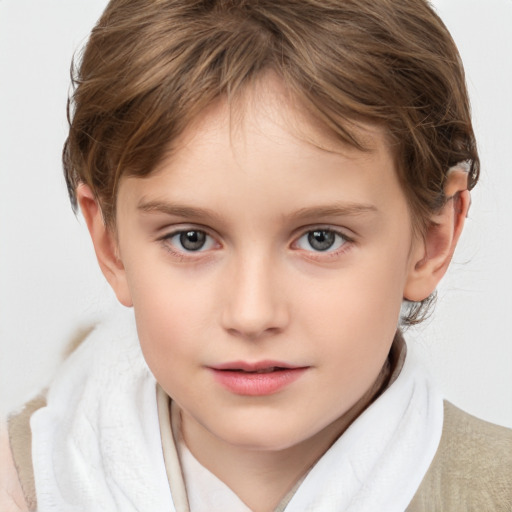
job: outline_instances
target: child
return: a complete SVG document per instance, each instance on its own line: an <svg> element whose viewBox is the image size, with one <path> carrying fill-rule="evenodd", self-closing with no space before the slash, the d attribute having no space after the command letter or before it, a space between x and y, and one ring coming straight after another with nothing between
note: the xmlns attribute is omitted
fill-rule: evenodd
<svg viewBox="0 0 512 512"><path fill-rule="evenodd" d="M27 507L40 510L342 511L510 510L510 435L506 429L484 423L443 402L416 361L409 356L398 326L402 309L404 325L420 321L451 258L470 205L469 191L477 183L479 167L460 57L445 27L424 0L370 1L112 0L91 36L76 74L64 163L71 198L86 218L101 269L126 310L95 330L67 361L41 404L10 421L11 448Z"/></svg>

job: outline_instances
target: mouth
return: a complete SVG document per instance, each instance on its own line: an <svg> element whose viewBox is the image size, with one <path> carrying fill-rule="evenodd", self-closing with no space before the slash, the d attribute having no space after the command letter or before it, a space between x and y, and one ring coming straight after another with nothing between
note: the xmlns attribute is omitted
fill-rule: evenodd
<svg viewBox="0 0 512 512"><path fill-rule="evenodd" d="M287 368L275 366L271 367L255 370L233 369L220 370L220 371L235 372L240 372L250 374L261 374L272 373L272 372L288 370L293 369L291 368Z"/></svg>
<svg viewBox="0 0 512 512"><path fill-rule="evenodd" d="M209 367L213 374L215 381L229 391L237 395L254 396L259 396L270 395L282 390L297 380L310 368L306 366L295 366L284 363L271 361L262 361L257 363L235 362Z"/></svg>
<svg viewBox="0 0 512 512"><path fill-rule="evenodd" d="M221 371L227 371L251 373L269 373L274 371L289 370L304 368L303 366L298 366L278 361L264 360L265 361L252 362L238 361L225 363L217 365L211 367L211 369Z"/></svg>

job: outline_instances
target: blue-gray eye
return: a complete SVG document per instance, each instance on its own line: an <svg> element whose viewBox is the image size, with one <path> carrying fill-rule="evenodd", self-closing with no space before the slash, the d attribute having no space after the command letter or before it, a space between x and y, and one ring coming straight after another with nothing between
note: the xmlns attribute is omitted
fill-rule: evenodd
<svg viewBox="0 0 512 512"><path fill-rule="evenodd" d="M190 231L182 232L180 235L180 242L183 247L187 250L192 251L196 251L201 249L205 244L206 238L206 234L201 231L192 230Z"/></svg>
<svg viewBox="0 0 512 512"><path fill-rule="evenodd" d="M184 230L176 232L167 237L168 242L179 250L187 252L197 252L211 249L215 244L214 239L202 230L189 229L191 230Z"/></svg>
<svg viewBox="0 0 512 512"><path fill-rule="evenodd" d="M316 229L306 233L299 238L297 242L297 247L304 250L319 252L326 252L333 251L341 247L347 240L340 234L332 230L326 229Z"/></svg>

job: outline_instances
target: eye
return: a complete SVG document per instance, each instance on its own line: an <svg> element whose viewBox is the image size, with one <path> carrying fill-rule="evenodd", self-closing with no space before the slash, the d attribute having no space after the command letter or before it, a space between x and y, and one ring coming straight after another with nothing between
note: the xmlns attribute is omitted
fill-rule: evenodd
<svg viewBox="0 0 512 512"><path fill-rule="evenodd" d="M331 252L336 250L343 246L348 241L344 236L337 232L329 229L316 229L307 232L298 239L295 245L300 249L310 251L312 250L316 252Z"/></svg>
<svg viewBox="0 0 512 512"><path fill-rule="evenodd" d="M191 230L184 230L173 233L165 237L166 242L170 244L175 249L185 252L198 252L208 250L214 247L215 243L214 239L202 230L189 229Z"/></svg>

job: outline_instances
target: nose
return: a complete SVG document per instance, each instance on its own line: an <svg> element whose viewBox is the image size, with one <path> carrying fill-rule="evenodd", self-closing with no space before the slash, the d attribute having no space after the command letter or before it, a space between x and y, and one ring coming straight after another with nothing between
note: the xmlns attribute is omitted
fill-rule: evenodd
<svg viewBox="0 0 512 512"><path fill-rule="evenodd" d="M254 340L283 331L289 321L289 311L286 298L280 285L283 277L277 265L268 257L252 255L241 259L233 265L228 274L223 292L225 298L222 314L223 328L232 335L246 339Z"/></svg>

